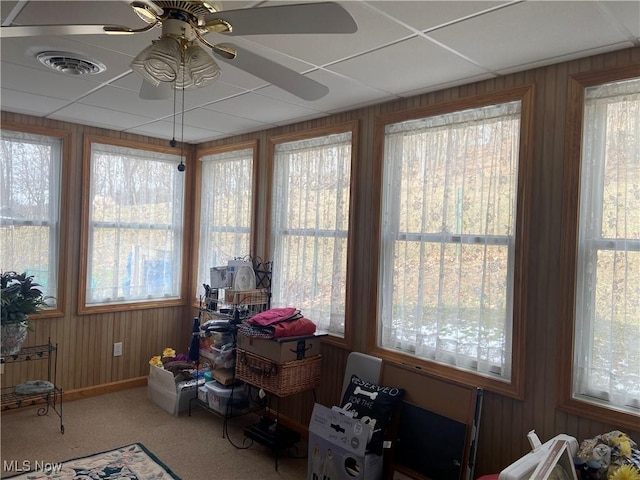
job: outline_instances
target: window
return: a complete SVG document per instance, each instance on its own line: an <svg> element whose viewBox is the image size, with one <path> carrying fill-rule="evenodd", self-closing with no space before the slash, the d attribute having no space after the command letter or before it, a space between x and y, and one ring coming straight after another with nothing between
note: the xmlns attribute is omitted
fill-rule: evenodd
<svg viewBox="0 0 640 480"><path fill-rule="evenodd" d="M640 413L640 292L640 78L587 87L584 91L584 103L576 268L573 377L572 381L574 398L636 414Z"/></svg>
<svg viewBox="0 0 640 480"><path fill-rule="evenodd" d="M521 384L514 377L514 370L521 371L520 355L515 362L514 343L519 337L514 334L514 325L520 325L521 320L516 307L518 298L515 278L522 256L516 256L518 215L524 200L518 196L522 160L525 156L520 146L524 107L523 93L514 92L507 101L494 104L473 102L472 107L455 111L432 108L421 115L400 122L382 121L384 129L382 226L378 338L378 345L387 350L412 356L426 365L440 365L436 369L448 368L446 375L453 378L459 371L478 386L478 374L507 392L521 394Z"/></svg>
<svg viewBox="0 0 640 480"><path fill-rule="evenodd" d="M251 253L251 235L254 148L244 148L201 156L201 188L198 275L198 287L210 283L210 268L216 266L225 266L229 260L239 257L243 257Z"/></svg>
<svg viewBox="0 0 640 480"><path fill-rule="evenodd" d="M178 155L128 146L112 145L95 141L90 143L90 156L84 170L89 172L88 198L84 201L87 213L85 294L84 305L91 306L176 299L180 298L182 271L184 191L185 175L176 169L181 159Z"/></svg>
<svg viewBox="0 0 640 480"><path fill-rule="evenodd" d="M50 306L55 307L60 300L58 288L61 235L60 223L62 152L65 133L58 136L43 135L9 130L3 124L2 135L2 149L0 153L0 163L2 171L0 226L0 262L3 271L28 272L42 287L45 295L53 297L49 301Z"/></svg>
<svg viewBox="0 0 640 480"><path fill-rule="evenodd" d="M272 306L295 306L320 329L338 335L344 335L346 292L347 252L349 217L352 147L352 131L288 142L277 143L274 148L274 183L272 229L273 263Z"/></svg>

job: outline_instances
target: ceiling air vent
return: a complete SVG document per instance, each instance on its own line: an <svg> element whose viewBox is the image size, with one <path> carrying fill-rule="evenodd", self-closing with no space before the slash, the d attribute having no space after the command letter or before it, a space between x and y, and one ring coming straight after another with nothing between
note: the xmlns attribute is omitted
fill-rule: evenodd
<svg viewBox="0 0 640 480"><path fill-rule="evenodd" d="M97 74L106 70L105 65L100 62L83 57L73 53L54 51L46 51L37 54L36 58L47 67L69 75Z"/></svg>

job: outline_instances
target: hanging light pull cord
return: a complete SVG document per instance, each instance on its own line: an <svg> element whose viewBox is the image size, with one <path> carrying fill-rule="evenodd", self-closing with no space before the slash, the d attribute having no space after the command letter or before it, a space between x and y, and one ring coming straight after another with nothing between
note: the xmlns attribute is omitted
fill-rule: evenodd
<svg viewBox="0 0 640 480"><path fill-rule="evenodd" d="M185 97L185 87L184 89L185 81L185 71L186 69L184 63L184 50L181 51L182 71L182 88L181 109L182 113L181 118L181 133L180 156L180 163L178 166L178 171L185 172L186 166L183 162L183 156L184 134L184 125L185 103L184 101Z"/></svg>
<svg viewBox="0 0 640 480"><path fill-rule="evenodd" d="M175 139L176 117L176 91L175 86L174 84L173 93L173 126L172 139L170 142L170 146L174 148L176 147L177 143Z"/></svg>

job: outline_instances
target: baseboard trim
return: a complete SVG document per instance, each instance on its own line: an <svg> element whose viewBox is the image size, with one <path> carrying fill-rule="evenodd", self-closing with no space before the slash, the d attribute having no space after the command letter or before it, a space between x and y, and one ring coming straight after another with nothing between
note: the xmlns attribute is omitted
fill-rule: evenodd
<svg viewBox="0 0 640 480"><path fill-rule="evenodd" d="M83 399L133 388L141 387L147 385L147 376L139 377L85 388L63 391L62 401L65 402ZM31 405L25 405L22 406L2 411L2 415L13 413L32 408L35 406Z"/></svg>
<svg viewBox="0 0 640 480"><path fill-rule="evenodd" d="M147 376L142 377L138 377L120 381L83 388L65 391L63 393L63 400L64 402L77 400L106 394L128 389L140 387L147 385Z"/></svg>

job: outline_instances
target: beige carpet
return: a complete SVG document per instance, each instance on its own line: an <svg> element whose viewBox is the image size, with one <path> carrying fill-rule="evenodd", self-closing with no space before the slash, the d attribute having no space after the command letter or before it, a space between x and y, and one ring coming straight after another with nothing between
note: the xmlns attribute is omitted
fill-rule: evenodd
<svg viewBox="0 0 640 480"><path fill-rule="evenodd" d="M6 472L8 462L58 462L111 449L136 442L142 443L182 480L200 480L213 477L217 480L252 479L305 480L307 462L306 458L306 444L303 440L297 444L299 451L282 452L279 456L277 472L275 468L275 457L268 448L245 439L241 428L257 419L252 415L229 420L228 437L222 438L222 418L195 407L190 418L186 413L174 417L147 400L145 387L75 401L62 404L65 433L61 435L59 418L53 411L42 417L37 416L35 407L19 411L1 412L1 444L2 478L18 472ZM246 449L237 449L228 440L239 446L251 446Z"/></svg>

